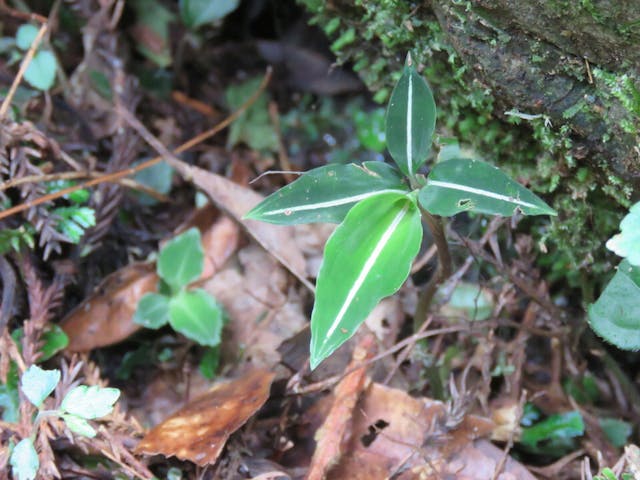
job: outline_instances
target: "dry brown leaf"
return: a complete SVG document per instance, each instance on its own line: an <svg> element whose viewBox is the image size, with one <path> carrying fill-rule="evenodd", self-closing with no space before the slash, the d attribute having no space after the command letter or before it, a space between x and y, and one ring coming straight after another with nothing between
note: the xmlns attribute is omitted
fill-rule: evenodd
<svg viewBox="0 0 640 480"><path fill-rule="evenodd" d="M69 338L69 344L67 350L71 352L83 352L116 343L128 337L142 327L131 321L139 300L144 294L155 291L158 280L155 270L155 266L151 264L132 264L121 269L108 276L96 289L96 293L84 301L63 319L61 326Z"/></svg>
<svg viewBox="0 0 640 480"><path fill-rule="evenodd" d="M336 387L334 393L334 402L322 426L317 430L315 437L318 443L312 458L306 480L323 480L326 474L340 459L344 443L348 437L353 411L360 396L367 383L366 372L366 367L362 366L363 362L372 357L375 351L375 338L373 334L365 335L354 349L353 358L347 370L358 368L344 377Z"/></svg>
<svg viewBox="0 0 640 480"><path fill-rule="evenodd" d="M158 280L154 264L133 264L125 267L106 277L93 295L86 299L63 319L61 326L69 337L68 352L83 352L117 343L127 338L142 327L133 322L133 317L140 299L144 294L156 291ZM239 242L239 228L229 217L217 216L214 206L207 206L197 211L184 229L195 225L202 231L202 243L205 254L204 268L201 278L206 278L214 274L236 250Z"/></svg>
<svg viewBox="0 0 640 480"><path fill-rule="evenodd" d="M222 347L223 357L230 361L237 360L238 352L242 352L243 363L248 363L257 368L273 369L281 361L277 348L286 339L292 336L307 324L307 319L303 312L302 301L288 283L289 276L273 257L258 246L250 245L237 253L238 262L227 266L202 287L208 291L222 304L229 315L230 321L225 327L225 335Z"/></svg>
<svg viewBox="0 0 640 480"><path fill-rule="evenodd" d="M372 480L392 478L402 480L416 479L425 480L437 480L444 478L459 480L485 480L491 478L503 454L501 450L481 438L489 435L493 426L492 422L472 415L467 415L459 426L447 432L444 427L446 408L442 402L426 399L413 398L403 391L373 383L361 400L359 407L354 410L351 439L339 463L328 475L328 479ZM528 480L534 478L524 467L509 458L505 465L504 473L497 477L501 480L518 479Z"/></svg>
<svg viewBox="0 0 640 480"><path fill-rule="evenodd" d="M295 241L295 229L291 227L281 226L253 220L243 220L243 216L264 198L249 188L240 185L222 176L213 173L201 168L189 165L175 158L171 163L184 177L206 193L217 207L240 223L255 240L303 283L309 290L314 291L313 285L308 281L305 260Z"/></svg>
<svg viewBox="0 0 640 480"><path fill-rule="evenodd" d="M201 466L215 463L229 436L244 424L268 399L274 374L266 370L255 369L234 380L216 385L207 393L193 401L147 433L136 448L136 453L151 455L161 454L168 457L175 456L182 460L189 460Z"/></svg>

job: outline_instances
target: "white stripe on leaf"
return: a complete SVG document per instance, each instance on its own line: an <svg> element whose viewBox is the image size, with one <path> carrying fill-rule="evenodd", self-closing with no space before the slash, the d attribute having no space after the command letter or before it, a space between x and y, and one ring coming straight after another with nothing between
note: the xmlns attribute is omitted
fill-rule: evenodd
<svg viewBox="0 0 640 480"><path fill-rule="evenodd" d="M365 263L362 270L349 291L342 306L332 324L325 335L328 340L338 327L370 272L378 259L384 248L406 214L410 206L409 202L397 215L385 231L369 257Z"/></svg>
<svg viewBox="0 0 640 480"><path fill-rule="evenodd" d="M385 189L371 192L367 192L361 194L318 203L304 205L300 205L273 210L264 212L260 215L265 216L285 214L289 215L295 212L303 211L316 210L340 206L351 203L355 203L370 197L384 193L397 193L406 194L406 191L393 189Z"/></svg>
<svg viewBox="0 0 640 480"><path fill-rule="evenodd" d="M447 189L457 190L480 195L486 197L492 198L514 204L539 210L541 210L540 206L506 195L501 194L464 185L434 180L428 180L428 185L430 185Z"/></svg>
<svg viewBox="0 0 640 480"><path fill-rule="evenodd" d="M413 175L412 156L412 133L413 91L413 76L410 72L408 79L408 96L407 107L406 130L407 134L406 143L407 169L409 175Z"/></svg>

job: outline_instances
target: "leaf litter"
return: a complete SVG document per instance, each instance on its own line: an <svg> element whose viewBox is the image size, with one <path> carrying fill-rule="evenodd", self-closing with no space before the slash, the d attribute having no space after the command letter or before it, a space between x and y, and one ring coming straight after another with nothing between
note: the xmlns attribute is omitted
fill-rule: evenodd
<svg viewBox="0 0 640 480"><path fill-rule="evenodd" d="M610 366L616 360L596 341L578 353L541 273L535 266L530 239L515 235L516 225L498 229L480 241L459 238L472 252L432 318L427 330L454 328L406 346L395 359L390 349L407 337L406 320L418 286L433 266L429 259L399 293L383 301L366 322L368 326L312 374L307 363L310 293L332 225L307 225L288 229L242 220L243 215L281 180L274 176L249 189L245 177L276 165L278 152L247 151L241 144L229 152L215 139L189 157L202 167L211 155L224 167L244 169L245 179L178 161L173 164L184 178L171 180L172 205L142 208L117 185L100 185L95 202L98 226L88 233L85 252L59 238L45 206L33 207L25 218L35 224L47 264L33 255L5 254L9 267L1 269L3 286L19 282L21 290L2 311L12 328L23 322L23 336L18 345L4 330L0 352L1 402L19 392L10 390L12 376L39 361L44 334L58 318L70 340L66 352L47 361L63 371L56 402L78 383L106 387L107 381L123 390L122 400L91 442L80 439L53 418L41 425L36 440L44 478L111 475L116 471L135 478L167 477L171 466L178 465L183 478L385 478L529 479L532 471L549 478L590 478L592 470L583 455L639 470L637 447L616 448L599 418L604 414L621 419L619 432L639 421L637 391L624 373L603 373L600 362ZM360 90L352 74L320 75L334 59L306 46L308 30L274 41L261 40L248 47L234 42L215 50L204 45L197 60L186 46L184 65L201 62L208 74L190 85L178 82L170 95L144 98L153 88L131 76L115 45L137 48L154 61L170 62L175 31L165 29L173 13L154 26L139 10L127 37L118 23L120 2L104 1L93 10L85 1L73 3L86 25L76 36L85 51L58 51L69 75L68 90L52 93L53 105L32 96L30 108L42 114L42 122L32 123L4 119L1 127L9 155L1 154L3 181L62 174L82 179L84 170L100 174L126 169L142 153L152 153L138 139L124 108L145 125L153 125L164 146L206 129L224 108L224 89L239 80L224 71L239 58L235 52L251 48L281 67L271 86L279 111L287 111L290 88L326 95ZM115 260L99 250L100 242L132 246L129 257L143 260L159 238L170 238L194 224L201 230L206 266L197 284L223 303L227 316L216 379L207 379L197 368L203 349L168 332L146 334L131 320L141 296L158 288L154 264ZM525 421L548 422L567 412L584 417L585 433L557 447L559 455L533 454L520 448ZM19 424L4 419L8 403L0 403L3 419L0 446L0 471L9 465L9 447L31 433L34 410L23 406ZM112 373L132 345L148 346L152 353L124 381ZM41 185L25 182L1 198L33 200L46 192ZM195 188L205 192L215 204L195 211L188 200ZM305 156L291 155L295 168L306 169L319 151L304 145ZM537 421L521 408L519 394L527 389L527 407L535 407ZM451 389L449 378L461 379L468 391ZM193 217L182 225L166 221L168 210L175 218ZM102 466L87 461L86 453L102 456ZM288 143L287 131L276 129L280 145ZM92 296L77 294L99 283ZM265 66L243 65L255 75ZM332 110L343 126L352 121ZM269 130L268 115L261 115L262 128ZM234 62L215 62L217 53ZM18 221L1 226L15 228Z"/></svg>

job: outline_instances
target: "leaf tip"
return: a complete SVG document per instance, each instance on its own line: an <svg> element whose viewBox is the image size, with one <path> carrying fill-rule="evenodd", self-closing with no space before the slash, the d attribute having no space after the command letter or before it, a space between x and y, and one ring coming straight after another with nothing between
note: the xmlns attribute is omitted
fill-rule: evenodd
<svg viewBox="0 0 640 480"><path fill-rule="evenodd" d="M406 53L407 54L405 63L406 67L411 67L413 66L413 62L410 51Z"/></svg>

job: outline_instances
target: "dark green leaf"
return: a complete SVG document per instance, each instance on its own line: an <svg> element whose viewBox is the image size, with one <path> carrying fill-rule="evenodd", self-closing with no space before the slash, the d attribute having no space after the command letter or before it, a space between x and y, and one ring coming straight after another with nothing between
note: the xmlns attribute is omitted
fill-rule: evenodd
<svg viewBox="0 0 640 480"><path fill-rule="evenodd" d="M215 378L219 365L220 356L220 352L219 345L215 347L211 347L206 349L202 357L199 364L199 369L202 375L206 378L211 380L211 379Z"/></svg>
<svg viewBox="0 0 640 480"><path fill-rule="evenodd" d="M38 360L38 362L43 362L53 357L57 353L67 347L69 339L66 333L57 325L52 325L45 329L41 338L43 344L41 349L42 355Z"/></svg>
<svg viewBox="0 0 640 480"><path fill-rule="evenodd" d="M169 320L169 297L155 293L146 293L140 300L133 318L134 323L141 325L147 328L157 329L166 324Z"/></svg>
<svg viewBox="0 0 640 480"><path fill-rule="evenodd" d="M306 173L300 178L269 196L249 212L245 217L273 223L286 225L317 222L339 223L344 219L347 213L357 202L379 194L393 192L402 194L408 191L397 171L387 164L380 162L366 162L361 166L353 164L343 165L328 165L314 169Z"/></svg>
<svg viewBox="0 0 640 480"><path fill-rule="evenodd" d="M197 279L202 273L204 258L204 252L201 243L201 235L197 228L194 227L184 232L171 240L161 249L157 263L157 271L159 276L171 287L173 291L177 291Z"/></svg>
<svg viewBox="0 0 640 480"><path fill-rule="evenodd" d="M521 435L520 442L535 449L541 441L564 440L580 436L584 434L584 423L582 417L578 411L572 411L561 414L553 415L542 421L530 427L524 428Z"/></svg>
<svg viewBox="0 0 640 480"><path fill-rule="evenodd" d="M223 324L223 315L222 310L213 297L201 288L191 291L183 291L171 299L169 307L170 315L170 324L177 331L201 345L214 346L220 344L220 337Z"/></svg>
<svg viewBox="0 0 640 480"><path fill-rule="evenodd" d="M183 22L188 29L195 30L201 26L223 18L237 8L240 0L180 0L179 4L180 12Z"/></svg>
<svg viewBox="0 0 640 480"><path fill-rule="evenodd" d="M18 370L15 363L11 361L6 383L4 384L0 384L0 408L2 408L2 420L6 422L17 423L20 415L19 411L20 403L20 398L18 388L19 381L18 376Z"/></svg>
<svg viewBox="0 0 640 480"><path fill-rule="evenodd" d="M600 418L599 420L600 426L612 445L618 448L624 447L627 443L633 429L631 424L628 422L614 418Z"/></svg>
<svg viewBox="0 0 640 480"><path fill-rule="evenodd" d="M527 215L556 215L556 212L537 196L510 178L497 168L482 161L466 159L452 159L437 164L429 174L426 185L420 190L419 199L422 206L433 215L450 216L463 211L470 211L497 215L510 216L519 211Z"/></svg>
<svg viewBox="0 0 640 480"><path fill-rule="evenodd" d="M311 321L311 369L315 367L353 335L358 327L381 299L394 293L407 278L411 263L419 249L422 237L422 229L419 212L415 203L404 195L396 193L385 193L363 200L350 210L344 221L334 232L326 244L323 261L317 278L316 299Z"/></svg>
<svg viewBox="0 0 640 480"><path fill-rule="evenodd" d="M590 326L598 335L619 348L629 350L640 350L640 267L632 267L626 259L618 267L617 271L612 279L596 302L589 307L588 313Z"/></svg>
<svg viewBox="0 0 640 480"><path fill-rule="evenodd" d="M394 89L389 102L386 119L386 134L387 148L398 167L407 175L412 176L425 161L431 145L436 119L436 108L432 92L422 76L418 74L411 64L408 56L407 64L401 77Z"/></svg>

